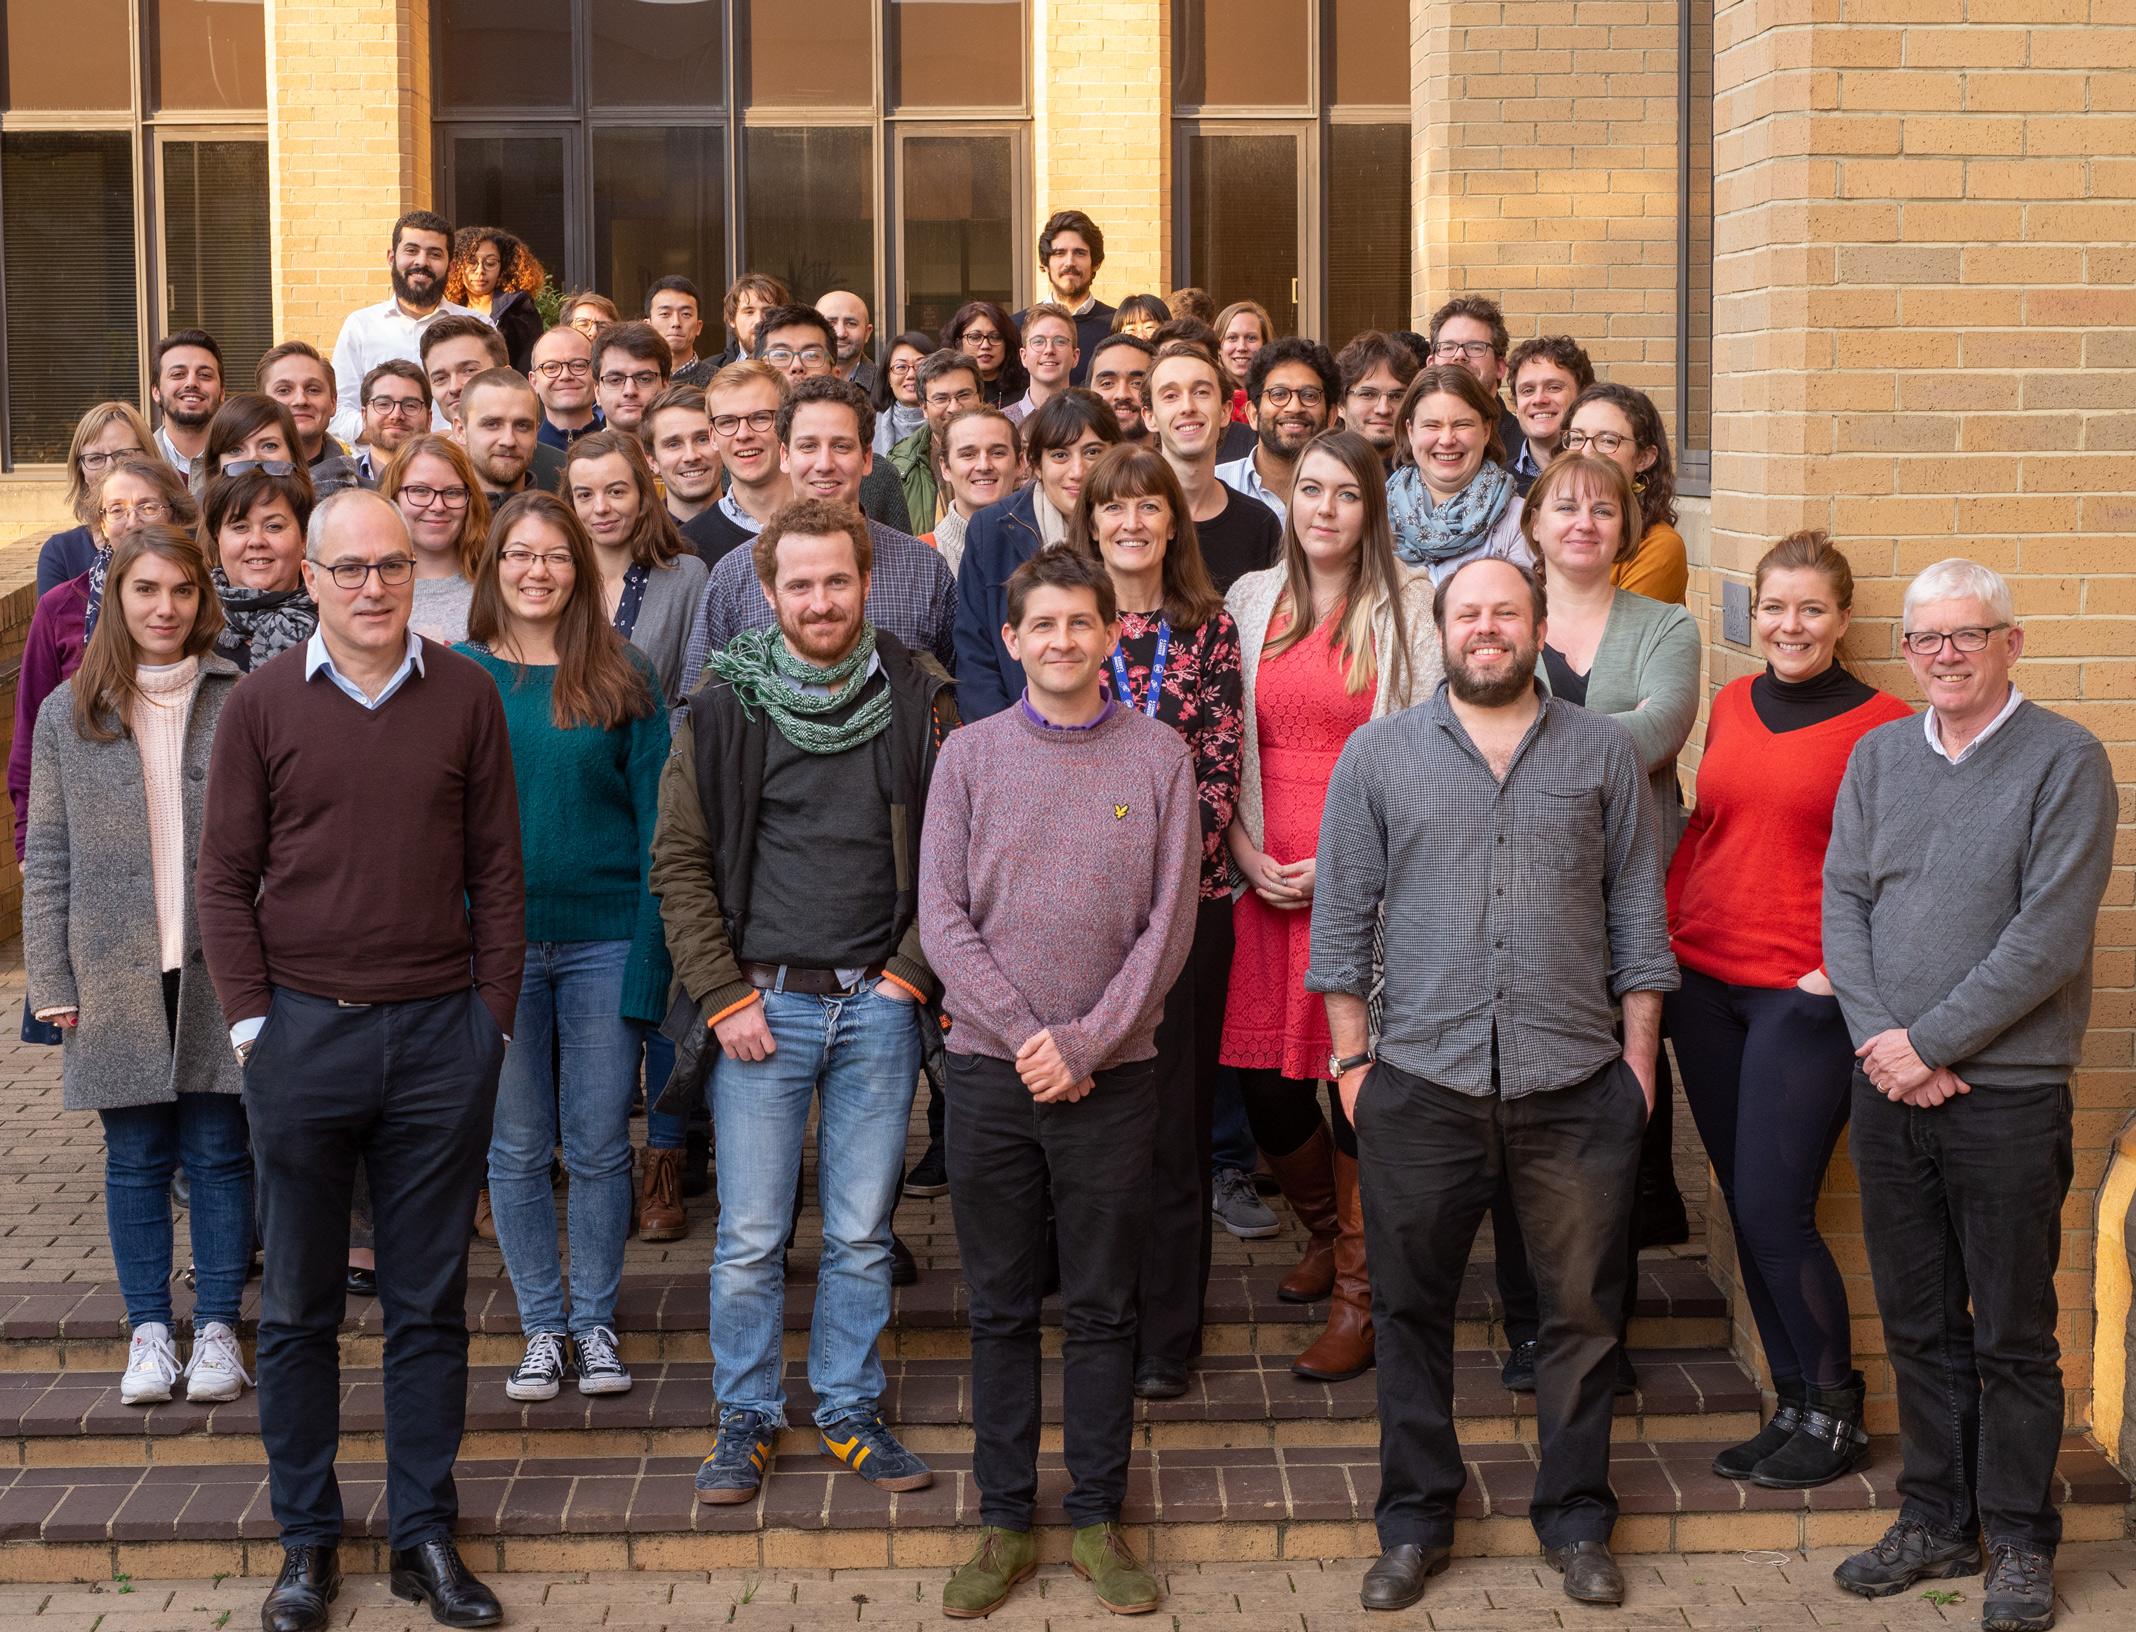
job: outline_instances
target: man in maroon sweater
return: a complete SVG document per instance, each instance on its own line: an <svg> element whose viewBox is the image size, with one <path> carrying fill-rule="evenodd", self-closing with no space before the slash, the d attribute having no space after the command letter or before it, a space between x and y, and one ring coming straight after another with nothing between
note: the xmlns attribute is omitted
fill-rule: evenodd
<svg viewBox="0 0 2136 1632"><path fill-rule="evenodd" d="M1119 1532L1132 1430L1137 1273L1146 1230L1157 1100L1155 1036L1164 999L1190 953L1196 910L1201 829L1189 751L1176 731L1106 697L1100 679L1119 632L1112 580L1100 564L1061 546L1027 560L1008 580L1005 642L1028 682L1018 703L951 736L941 749L922 834L918 927L951 1017L947 1082L950 1195L970 1299L976 1477L984 1528L977 1554L945 1587L944 1611L959 1618L989 1614L1034 1567L1042 1263L1049 1251L1045 1196L1054 1198L1065 1337L1064 1436L1075 1565L1115 1614L1154 1610L1160 1593Z"/></svg>
<svg viewBox="0 0 2136 1632"><path fill-rule="evenodd" d="M458 1627L497 1624L498 1600L463 1566L451 1542L467 1375L466 1258L502 1057L521 982L525 927L516 784L497 687L477 665L409 632L414 556L398 511L374 493L354 488L329 497L311 516L303 574L321 614L317 633L252 674L224 711L214 746L196 882L203 951L244 1069L265 1261L257 1351L261 1429L286 1564L262 1612L266 1632L308 1632L328 1625L343 1516L333 1465L339 1437L339 1340L354 1164L362 1157L374 1203L384 1355L392 1590Z"/></svg>

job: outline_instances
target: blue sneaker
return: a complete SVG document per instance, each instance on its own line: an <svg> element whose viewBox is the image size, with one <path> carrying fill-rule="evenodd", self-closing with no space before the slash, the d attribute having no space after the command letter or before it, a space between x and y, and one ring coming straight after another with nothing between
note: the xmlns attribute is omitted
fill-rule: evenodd
<svg viewBox="0 0 2136 1632"><path fill-rule="evenodd" d="M774 1456L776 1429L768 1417L752 1411L738 1410L722 1414L713 1451L702 1462L694 1480L698 1502L727 1505L745 1503L755 1497Z"/></svg>
<svg viewBox="0 0 2136 1632"><path fill-rule="evenodd" d="M894 1492L916 1491L930 1486L934 1475L924 1462L898 1442L876 1415L844 1419L821 1430L824 1450L879 1489Z"/></svg>

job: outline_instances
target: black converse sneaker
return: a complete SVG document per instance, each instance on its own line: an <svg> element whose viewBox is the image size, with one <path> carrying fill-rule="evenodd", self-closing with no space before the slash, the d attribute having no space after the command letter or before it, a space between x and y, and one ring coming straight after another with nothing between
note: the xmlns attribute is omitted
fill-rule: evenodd
<svg viewBox="0 0 2136 1632"><path fill-rule="evenodd" d="M526 1402L553 1400L559 1393L561 1381L567 1369L565 1333L537 1332L528 1335L523 1358L506 1381L505 1390L511 1400Z"/></svg>
<svg viewBox="0 0 2136 1632"><path fill-rule="evenodd" d="M583 1395L594 1396L619 1394L629 1391L633 1385L633 1378L620 1360L615 1333L606 1327L594 1327L576 1335L573 1340L577 1363L578 1389Z"/></svg>

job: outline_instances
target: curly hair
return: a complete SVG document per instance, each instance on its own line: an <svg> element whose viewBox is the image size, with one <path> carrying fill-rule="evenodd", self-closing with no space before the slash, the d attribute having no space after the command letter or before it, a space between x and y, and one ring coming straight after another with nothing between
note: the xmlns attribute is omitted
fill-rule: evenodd
<svg viewBox="0 0 2136 1632"><path fill-rule="evenodd" d="M461 227L455 235L444 295L445 300L463 304L468 300L465 267L483 241L495 243L499 251L500 267L495 293L522 292L531 295L540 290L546 279L545 269L521 239L503 229L486 226Z"/></svg>
<svg viewBox="0 0 2136 1632"><path fill-rule="evenodd" d="M1656 451L1655 462L1636 478L1640 509L1649 528L1662 523L1675 528L1677 521L1675 474L1665 424L1653 400L1642 390L1605 380L1586 386L1567 409L1561 424L1569 430L1580 410L1590 402L1605 402L1619 409L1629 423L1638 449Z"/></svg>

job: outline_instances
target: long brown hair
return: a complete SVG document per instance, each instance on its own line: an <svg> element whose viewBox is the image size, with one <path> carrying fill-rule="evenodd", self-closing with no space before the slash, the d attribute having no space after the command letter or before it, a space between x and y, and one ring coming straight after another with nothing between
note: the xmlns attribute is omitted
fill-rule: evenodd
<svg viewBox="0 0 2136 1632"><path fill-rule="evenodd" d="M105 606L72 681L74 729L84 741L108 744L131 734L127 716L140 691L137 674L141 658L125 615L126 577L143 555L154 555L180 567L197 588L196 613L183 648L186 657L197 657L211 649L225 622L221 603L201 546L190 532L169 524L151 524L133 530L117 543L107 570Z"/></svg>
<svg viewBox="0 0 2136 1632"><path fill-rule="evenodd" d="M473 581L492 528L492 513L478 473L461 444L435 432L423 432L409 438L391 457L379 477L378 493L394 503L407 480L407 469L414 459L427 453L451 464L460 483L468 489L469 497L457 543L461 574Z"/></svg>
<svg viewBox="0 0 2136 1632"><path fill-rule="evenodd" d="M576 438L567 451L561 490L567 505L576 511L570 500L571 467L579 462L615 454L623 455L631 472L639 500L639 514L627 541L632 562L650 568L669 568L684 552L687 546L665 504L638 434L609 426Z"/></svg>
<svg viewBox="0 0 2136 1632"><path fill-rule="evenodd" d="M1419 369L1404 392L1397 414L1400 462L1415 463L1410 438L1411 424L1424 397L1433 394L1455 395L1478 414L1486 433L1485 460L1503 467L1508 461L1501 430L1502 401L1462 364L1429 364Z"/></svg>
<svg viewBox="0 0 2136 1632"><path fill-rule="evenodd" d="M1612 381L1593 382L1580 391L1564 414L1561 424L1568 430L1579 410L1589 403L1600 401L1614 406L1627 418L1638 450L1655 450L1655 463L1632 479L1648 529L1662 525L1675 527L1678 519L1675 474L1665 424L1651 397L1643 391Z"/></svg>
<svg viewBox="0 0 2136 1632"><path fill-rule="evenodd" d="M648 684L603 610L599 570L589 535L570 505L556 495L530 490L512 496L497 510L473 583L467 626L470 640L493 650L507 624L499 580L502 552L517 525L538 521L564 536L573 562L573 582L560 611L555 641L558 659L552 694L552 720L560 730L585 725L607 731L650 713L655 704ZM523 674L525 666L507 657Z"/></svg>
<svg viewBox="0 0 2136 1632"><path fill-rule="evenodd" d="M1170 463L1145 445L1122 443L1102 453L1086 475L1067 529L1067 543L1103 564L1094 522L1098 506L1117 500L1151 497L1162 499L1170 509L1174 534L1166 545L1162 565L1163 614L1173 627L1182 631L1199 627L1223 610L1223 599L1216 589L1201 554L1188 503Z"/></svg>
<svg viewBox="0 0 2136 1632"><path fill-rule="evenodd" d="M1404 704L1409 700L1408 633L1401 592L1404 573L1397 561L1387 505L1384 468L1377 450L1358 432L1338 428L1318 434L1302 449L1297 468L1301 473L1308 458L1321 452L1341 463L1360 490L1366 513L1357 551L1343 593L1344 611L1329 640L1342 657L1346 692L1354 697L1379 681L1371 622L1382 605L1391 613L1394 634L1385 684ZM1282 530L1280 569L1285 579L1276 610L1289 609L1290 625L1263 644L1265 660L1312 634L1312 596L1305 552L1299 535L1295 494Z"/></svg>

